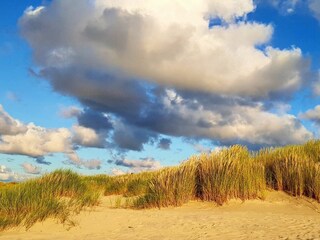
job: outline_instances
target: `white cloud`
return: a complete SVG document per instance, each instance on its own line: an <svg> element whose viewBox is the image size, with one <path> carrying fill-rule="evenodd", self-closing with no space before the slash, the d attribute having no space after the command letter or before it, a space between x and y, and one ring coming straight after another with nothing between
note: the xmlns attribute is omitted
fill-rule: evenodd
<svg viewBox="0 0 320 240"><path fill-rule="evenodd" d="M7 112L6 113L0 104L0 153L25 155L33 157L39 157L55 153L69 153L73 151L74 145L89 147L104 147L106 134L102 133L97 134L95 130L76 125L72 127L72 131L66 128L49 129L38 126L32 123L24 124L10 116Z"/></svg>
<svg viewBox="0 0 320 240"><path fill-rule="evenodd" d="M67 119L76 117L80 115L82 111L79 107L73 106L68 106L70 107L62 108L60 112L60 116L62 116L62 117Z"/></svg>
<svg viewBox="0 0 320 240"><path fill-rule="evenodd" d="M0 153L15 154L26 155L30 156L35 157L43 156L51 153L64 152L70 151L72 147L70 139L71 138L71 134L69 130L65 128L53 129L48 129L37 126L32 123L26 125L10 116L3 108L0 104Z"/></svg>
<svg viewBox="0 0 320 240"><path fill-rule="evenodd" d="M205 109L199 102L197 109L191 108L185 102L183 98L171 90L163 100L166 107L166 111L179 115L181 117L180 121L184 122L184 126L175 127L176 135L181 135L193 137L201 137L211 139L218 139L223 143L230 143L236 140L251 144L264 145L283 145L293 143L301 143L313 137L313 136L299 121L295 116L284 113L280 115L265 111L262 103L253 105L234 105L226 106L224 111L220 110L223 106L214 105L212 109ZM181 100L173 102L173 98Z"/></svg>
<svg viewBox="0 0 320 240"><path fill-rule="evenodd" d="M19 121L12 118L3 108L1 104L0 105L0 138L2 134L3 135L12 135L26 132L27 130L26 126L25 126Z"/></svg>
<svg viewBox="0 0 320 240"><path fill-rule="evenodd" d="M134 172L149 171L156 170L161 168L161 163L152 158L143 158L139 160L122 159L115 162L117 166L122 166L126 167L130 169L130 171Z"/></svg>
<svg viewBox="0 0 320 240"><path fill-rule="evenodd" d="M209 13L211 17L216 17L221 18L228 22L234 21L237 18L242 17L251 12L255 9L254 5L253 0L227 0L223 1L217 0L208 0L209 8L208 13Z"/></svg>
<svg viewBox="0 0 320 240"><path fill-rule="evenodd" d="M161 135L209 139L225 145L236 143L263 145L280 145L302 142L314 136L299 122L296 117L287 113L288 105L280 103L272 109L268 108L268 104L286 99L301 86L310 70L309 60L305 59L299 48L288 46L287 50L272 47L270 42L273 36L274 26L246 20L246 15L254 11L255 6L252 0L204 0L200 1L182 0L98 0L94 1L80 0L57 0L40 9L29 9L20 20L21 32L32 48L35 61L41 76L49 81L54 90L77 98L83 105L88 114L79 115L79 111L70 109L64 115L77 117L79 124L88 128L74 126L71 136L74 143L86 146L96 146L103 138L99 130L109 130L115 146L123 149L142 150L144 145ZM220 18L222 23L209 28L209 17ZM290 5L295 6L297 1L285 1ZM83 162L74 157L74 162ZM101 119L96 123L91 119Z"/></svg>
<svg viewBox="0 0 320 240"><path fill-rule="evenodd" d="M131 0L96 0L96 9L101 11L105 8L117 8L124 9L130 12L138 11L145 15L153 16L157 21L161 21L162 25L169 25L172 23L194 24L198 25L203 24L203 18L209 16L222 18L226 21L231 22L236 18L244 16L255 8L252 0L227 0L223 1L217 0L202 0L198 1L188 0L161 0L163 1L151 0L147 1L141 0L129 1Z"/></svg>
<svg viewBox="0 0 320 240"><path fill-rule="evenodd" d="M320 105L316 105L314 109L311 109L302 114L300 114L300 116L301 118L310 120L320 125Z"/></svg>
<svg viewBox="0 0 320 240"><path fill-rule="evenodd" d="M20 21L23 36L27 39L33 48L35 58L41 67L52 67L51 52L58 52L68 46L68 52L72 52L72 59L68 59L68 65L108 69L115 72L121 72L121 77L139 78L162 85L174 86L180 88L223 94L232 94L248 96L267 96L271 93L281 91L289 93L299 88L309 64L303 59L300 49L296 48L282 50L269 47L265 50L255 47L259 45L267 45L272 36L273 30L272 26L259 23L241 21L235 23L234 18L241 17L253 11L255 7L252 0L229 0L225 1L215 0L199 1L183 0L151 0L147 1L117 0L99 0L89 4L85 1L80 1L75 8L74 1L57 1L38 14L25 14ZM215 26L211 29L208 28L207 14L224 19L229 24L222 26ZM64 65L56 68L68 68Z"/></svg>
<svg viewBox="0 0 320 240"><path fill-rule="evenodd" d="M41 168L29 163L25 163L21 164L21 165L26 173L33 174L37 175L41 173Z"/></svg>
<svg viewBox="0 0 320 240"><path fill-rule="evenodd" d="M25 10L25 14L32 17L33 16L37 16L37 15L41 14L41 12L46 8L42 6L34 8L35 7L31 6L29 7Z"/></svg>
<svg viewBox="0 0 320 240"><path fill-rule="evenodd" d="M72 127L73 133L72 141L76 144L83 146L90 147L104 147L105 145L105 138L106 138L105 134L97 134L96 131L90 128L83 127L78 125L75 125Z"/></svg>
<svg viewBox="0 0 320 240"><path fill-rule="evenodd" d="M67 155L69 162L70 163L78 167L84 167L91 170L96 169L100 169L102 164L102 161L97 159L85 160L79 157L76 152L72 152L68 154Z"/></svg>
<svg viewBox="0 0 320 240"><path fill-rule="evenodd" d="M51 153L67 152L71 151L72 147L71 140L71 134L69 130L65 128L53 129L48 129L40 127L31 123L25 126L27 131L23 133L19 133L15 135L2 135L0 145L0 152L10 154L15 154L26 155L36 157L47 155Z"/></svg>
<svg viewBox="0 0 320 240"><path fill-rule="evenodd" d="M0 181L7 182L16 182L25 180L29 178L28 176L21 174L16 173L11 170L11 169L4 165L0 165Z"/></svg>

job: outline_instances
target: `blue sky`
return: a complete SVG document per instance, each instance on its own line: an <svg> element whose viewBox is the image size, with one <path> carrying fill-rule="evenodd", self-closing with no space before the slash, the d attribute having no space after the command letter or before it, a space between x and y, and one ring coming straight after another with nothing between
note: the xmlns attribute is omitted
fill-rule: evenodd
<svg viewBox="0 0 320 240"><path fill-rule="evenodd" d="M72 0L32 1L6 0L2 3L0 29L0 181L11 181L33 177L60 168L69 168L84 174L138 172L177 164L192 155L239 143L247 145L250 149L300 143L319 137L320 111L320 4L315 0L260 0L220 1L216 0L186 1L177 0L158 2L154 0L148 2L138 1L134 4L128 0Z"/></svg>

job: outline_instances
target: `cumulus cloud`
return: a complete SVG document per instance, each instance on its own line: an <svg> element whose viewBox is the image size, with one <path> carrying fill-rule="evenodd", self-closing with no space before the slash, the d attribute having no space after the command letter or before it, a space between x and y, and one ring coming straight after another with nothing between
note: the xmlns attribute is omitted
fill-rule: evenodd
<svg viewBox="0 0 320 240"><path fill-rule="evenodd" d="M41 168L36 166L29 163L24 163L20 165L23 167L23 168L25 172L25 173L38 175L39 174L41 173Z"/></svg>
<svg viewBox="0 0 320 240"><path fill-rule="evenodd" d="M72 127L73 133L72 141L76 144L81 146L88 147L92 147L101 148L105 147L106 141L106 137L104 134L100 134L96 133L96 131L90 128L83 127L81 126L76 125Z"/></svg>
<svg viewBox="0 0 320 240"><path fill-rule="evenodd" d="M94 169L98 170L101 168L102 162L101 160L95 159L85 160L79 157L76 152L72 152L72 153L67 154L68 160L68 162L80 168L83 167L84 167L90 170L94 170Z"/></svg>
<svg viewBox="0 0 320 240"><path fill-rule="evenodd" d="M7 166L1 165L0 166L0 181L14 181L16 177L15 175L10 168L5 167Z"/></svg>
<svg viewBox="0 0 320 240"><path fill-rule="evenodd" d="M16 173L11 170L11 169L4 165L0 165L0 181L5 182L15 182L22 181L28 179L28 176L21 174Z"/></svg>
<svg viewBox="0 0 320 240"><path fill-rule="evenodd" d="M179 0L171 1L137 1L133 2L129 0L117 1L99 1L90 4L86 1L77 1L76 8L71 0L66 1L56 0L50 5L42 9L27 10L20 22L22 33L33 48L35 60L45 69L45 77L50 78L51 83L55 86L65 83L61 71L77 66L109 70L108 74L123 78L139 78L161 85L170 85L180 88L227 94L236 94L252 96L267 96L273 92L282 91L291 92L299 87L303 79L303 75L308 66L302 56L300 49L278 50L270 46L264 50L255 47L262 44L268 44L273 32L272 26L258 23L244 22L234 22L229 19L245 15L254 9L253 1L246 0L236 1L183 1ZM67 46L72 49L73 55L64 57L68 63L62 67L52 64L52 54L58 50L62 51ZM231 24L224 26L216 26L209 30L206 14L224 19ZM89 87L87 91L105 83L100 80L93 86ZM58 58L59 64L64 61ZM69 78L67 85L71 85ZM68 91L68 86L63 91Z"/></svg>
<svg viewBox="0 0 320 240"><path fill-rule="evenodd" d="M74 148L79 146L88 147L105 147L107 134L103 131L97 133L94 129L84 127L78 125L74 125L71 130L66 128L47 129L43 127L37 126L33 123L25 124L15 119L6 112L0 104L0 153L26 155L35 158L38 163L48 165L51 163L44 160L44 156L54 153L72 153Z"/></svg>
<svg viewBox="0 0 320 240"><path fill-rule="evenodd" d="M35 124L31 123L24 126L27 130L23 133L19 133L15 135L2 135L0 145L0 152L10 154L17 154L30 156L35 158L41 156L47 155L52 153L69 152L72 148L72 144L70 140L71 134L69 130L65 128L53 129L48 129L34 125Z"/></svg>
<svg viewBox="0 0 320 240"><path fill-rule="evenodd" d="M125 167L129 168L131 172L137 172L155 170L161 168L161 163L152 158L141 158L140 160L136 160L124 159L116 160L115 163L116 165Z"/></svg>
<svg viewBox="0 0 320 240"><path fill-rule="evenodd" d="M60 112L60 116L62 116L64 118L69 119L67 118L72 118L76 117L80 115L82 110L78 107L74 106L68 106L70 107L62 108Z"/></svg>
<svg viewBox="0 0 320 240"><path fill-rule="evenodd" d="M216 144L225 145L240 143L263 146L297 143L310 139L313 135L304 127L296 117L285 112L272 112L268 106L288 99L304 82L309 71L309 60L304 58L300 48L290 46L286 49L278 49L269 45L273 35L273 25L247 21L245 16L256 8L252 0L205 0L201 1L181 0L148 1L114 0L55 0L42 7L27 9L20 20L21 34L29 43L32 48L35 62L40 69L38 74L49 82L55 91L77 98L84 107L81 111L69 109L64 116L77 118L78 124L74 129L73 142L86 146L106 146L120 149L142 151L144 144L155 142L161 135L194 138L212 139ZM223 23L208 27L211 18L218 18ZM112 142L106 144L102 139L109 135Z"/></svg>
<svg viewBox="0 0 320 240"><path fill-rule="evenodd" d="M13 135L26 132L27 131L27 127L23 125L20 121L13 119L4 109L0 103L0 136L3 135Z"/></svg>
<svg viewBox="0 0 320 240"><path fill-rule="evenodd" d="M229 145L233 143L239 143L263 145L282 145L290 143L300 143L312 138L312 134L303 126L295 116L288 114L278 115L264 110L263 103L251 103L249 104L241 99L226 99L219 97L211 100L209 95L201 99L198 97L194 98L190 95L186 94L189 98L185 98L174 91L166 91L162 98L162 107L154 108L140 122L141 126L149 127L164 134L178 136L185 136L193 138L215 139L219 143L223 145Z"/></svg>
<svg viewBox="0 0 320 240"><path fill-rule="evenodd" d="M320 105L316 105L314 109L311 109L300 115L301 118L309 120L314 122L319 125L320 125Z"/></svg>
<svg viewBox="0 0 320 240"><path fill-rule="evenodd" d="M117 121L119 122L115 123L115 128L113 136L113 142L117 148L126 150L130 150L139 151L143 150L143 145L147 143L151 143L156 137L156 134L144 128L144 126L138 127L128 124L126 125L121 122Z"/></svg>

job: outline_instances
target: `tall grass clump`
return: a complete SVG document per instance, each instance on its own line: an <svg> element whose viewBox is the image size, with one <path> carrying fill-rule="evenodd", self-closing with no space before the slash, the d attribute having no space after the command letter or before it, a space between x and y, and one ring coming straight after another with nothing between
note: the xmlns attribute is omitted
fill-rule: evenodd
<svg viewBox="0 0 320 240"><path fill-rule="evenodd" d="M187 202L195 197L195 190L196 184L195 179L196 168L197 166L195 161L191 159L188 162L184 163L178 167L174 167L163 169L156 173L150 182L145 195L138 198L135 203L135 207L140 208L145 208L158 207L158 208L170 206L179 206Z"/></svg>
<svg viewBox="0 0 320 240"><path fill-rule="evenodd" d="M199 157L199 163L197 171L197 196L201 199L207 201L214 201L220 205L232 198L239 198L243 200L255 198L262 198L264 193L265 187L266 186L264 172L264 168L263 164L254 160L246 148L238 145L237 145L217 153L205 154Z"/></svg>
<svg viewBox="0 0 320 240"><path fill-rule="evenodd" d="M0 188L0 230L1 230L14 226L22 225L28 228L38 221L42 221L49 217L53 217L58 219L63 223L69 220L68 218L72 213L80 211L83 207L96 205L98 202L99 194L91 190L89 186L85 184L80 176L70 171L59 170L35 180L30 180L10 187Z"/></svg>
<svg viewBox="0 0 320 240"><path fill-rule="evenodd" d="M310 141L303 145L295 145L271 149L265 149L259 152L256 158L265 164L267 185L271 188L282 191L284 191L294 196L305 196L313 198L320 202L320 163L319 159L320 153L320 145L319 141Z"/></svg>
<svg viewBox="0 0 320 240"><path fill-rule="evenodd" d="M124 195L125 197L138 196L146 193L148 185L151 180L154 176L156 172L140 172L142 173L130 174L129 174L118 176L109 177L107 182L105 183L104 188L104 194L105 196L114 195Z"/></svg>

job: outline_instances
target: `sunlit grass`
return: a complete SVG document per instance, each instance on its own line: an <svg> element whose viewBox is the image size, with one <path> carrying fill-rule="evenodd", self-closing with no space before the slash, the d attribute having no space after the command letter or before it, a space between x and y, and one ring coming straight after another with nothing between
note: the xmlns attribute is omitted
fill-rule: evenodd
<svg viewBox="0 0 320 240"><path fill-rule="evenodd" d="M135 207L141 208L152 207L156 207L179 206L193 198L195 198L196 182L195 174L197 165L195 161L190 160L190 161L183 164L178 167L174 167L163 169L153 175L155 175L151 180L148 187L145 195L138 198L135 203Z"/></svg>
<svg viewBox="0 0 320 240"><path fill-rule="evenodd" d="M198 197L203 200L208 201L214 201L219 204L223 204L230 199L237 198L244 200L254 198L262 198L266 187L263 163L257 161L251 157L247 149L241 146L234 146L228 149L224 150L218 153L206 154L199 157L198 172L197 171L198 183Z"/></svg>
<svg viewBox="0 0 320 240"><path fill-rule="evenodd" d="M63 224L68 220L68 216L73 212L77 212L86 206L93 206L98 204L99 193L92 191L79 175L70 171L65 171L59 170L35 180L31 180L15 185L0 188L0 229L3 229L14 226L22 225L28 228L38 221L42 221L50 216L59 219Z"/></svg>
<svg viewBox="0 0 320 240"><path fill-rule="evenodd" d="M179 206L193 199L215 202L220 205L233 198L245 199L263 198L267 188L283 191L294 196L306 196L315 199L320 202L320 141L310 141L303 145L298 145L275 148L264 149L258 152L249 152L245 147L237 145L221 151L192 157L187 161L176 167L169 167L157 171L117 176L100 175L92 176L81 176L71 171L65 170L59 170L39 178L21 183L0 183L0 230L20 225L30 228L36 221L42 221L49 217L53 217L64 223L71 223L70 217L85 207L97 206L101 195L107 196L116 195L111 206L118 208L145 208L175 206Z"/></svg>
<svg viewBox="0 0 320 240"><path fill-rule="evenodd" d="M301 196L303 195L314 198L320 202L320 194L319 196L320 188L320 141L310 141L303 145L288 146L280 148L269 149L265 149L259 152L256 157L257 160L263 162L266 168L266 172L265 175L268 186L274 189L284 191L294 196Z"/></svg>

